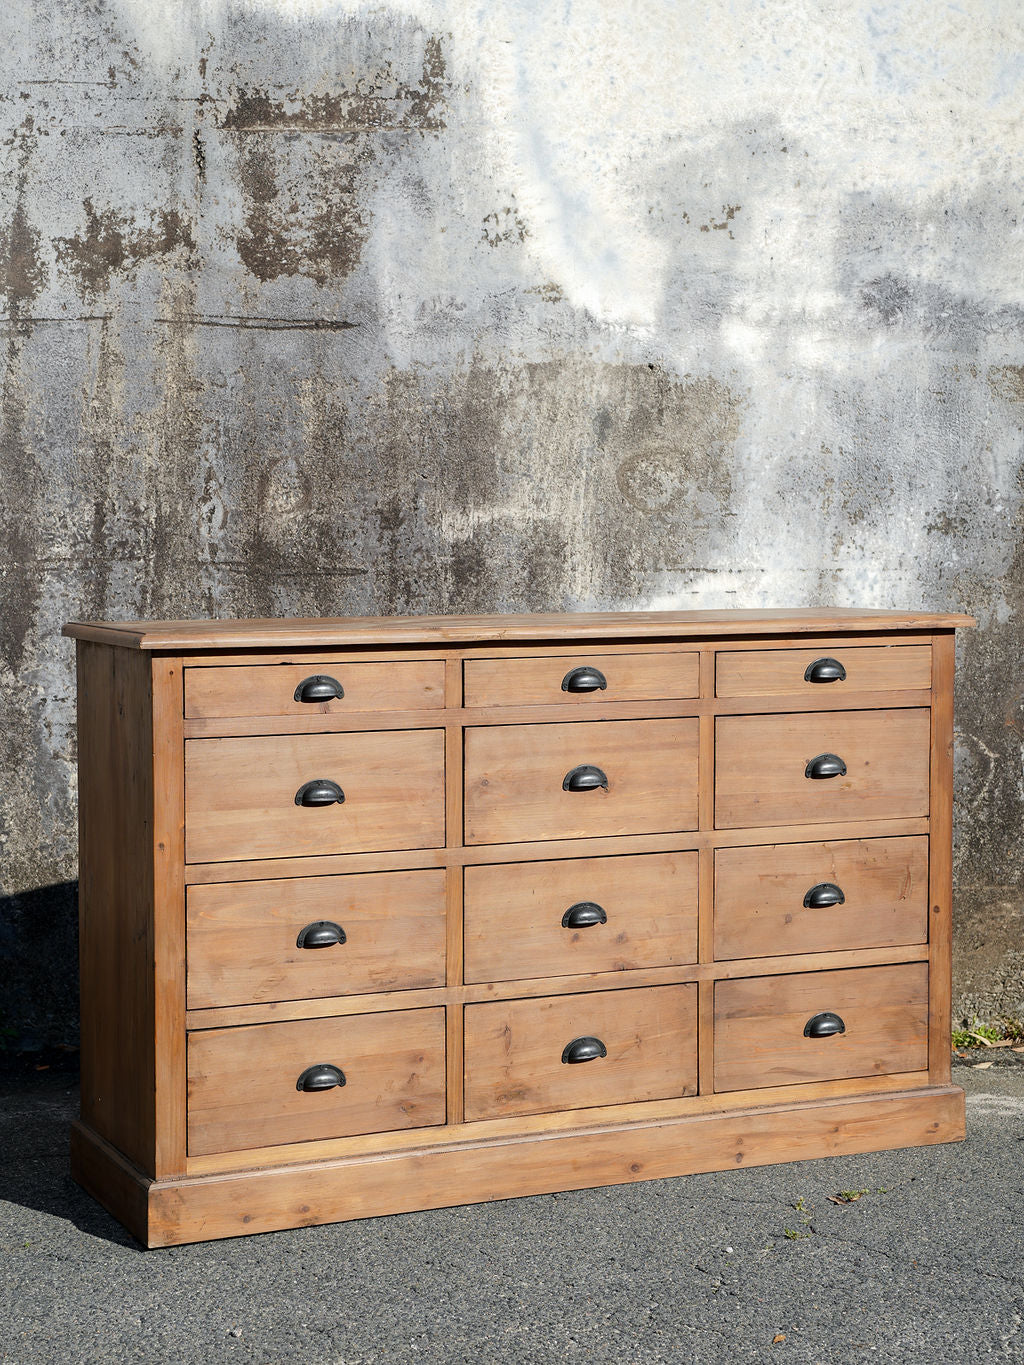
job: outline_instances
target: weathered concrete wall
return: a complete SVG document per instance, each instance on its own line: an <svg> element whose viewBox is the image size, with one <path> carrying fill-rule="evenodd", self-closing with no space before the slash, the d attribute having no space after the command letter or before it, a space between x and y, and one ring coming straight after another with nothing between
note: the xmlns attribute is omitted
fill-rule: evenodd
<svg viewBox="0 0 1024 1365"><path fill-rule="evenodd" d="M1021 182L1024 18L1015 0L829 4L822 0L653 0L639 8L601 0L360 4L331 0L16 0L1 15L3 170L0 245L4 353L0 605L0 844L6 1027L24 1044L73 1034L75 819L72 648L57 635L64 618L756 605L850 604L972 610L982 623L961 647L958 770L959 989L966 1012L1024 1011L1021 874L1024 867L1022 441L1024 362Z"/></svg>

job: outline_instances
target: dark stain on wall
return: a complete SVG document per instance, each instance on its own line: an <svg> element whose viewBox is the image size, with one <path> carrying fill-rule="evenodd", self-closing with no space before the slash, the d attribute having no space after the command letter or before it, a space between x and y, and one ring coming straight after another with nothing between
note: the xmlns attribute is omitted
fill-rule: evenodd
<svg viewBox="0 0 1024 1365"><path fill-rule="evenodd" d="M19 315L24 305L29 304L46 287L48 274L41 252L41 236L28 220L23 198L25 180L23 175L9 225L0 238L0 258L3 262L3 274L0 285L8 300L8 314L13 319Z"/></svg>
<svg viewBox="0 0 1024 1365"><path fill-rule="evenodd" d="M384 61L376 72L353 74L351 89L321 93L308 93L292 90L277 98L268 88L237 87L229 106L220 116L219 127L226 131L245 133L260 131L321 133L404 128L435 131L445 128L444 113L449 91L445 62L440 36L427 36L419 79L406 81L396 75L390 61Z"/></svg>
<svg viewBox="0 0 1024 1365"><path fill-rule="evenodd" d="M243 201L245 226L236 239L237 251L248 272L264 283L286 276L304 276L323 286L331 279L347 276L357 264L366 238L366 218L359 206L358 187L360 164L369 155L364 148L351 158L346 144L317 147L312 154L314 162L311 178L300 186L278 186L278 148L272 135L250 133L245 137L238 155L238 181Z"/></svg>
<svg viewBox="0 0 1024 1365"><path fill-rule="evenodd" d="M993 395L1015 404L1024 404L1024 365L991 366L988 371L988 382Z"/></svg>
<svg viewBox="0 0 1024 1365"><path fill-rule="evenodd" d="M84 229L70 238L55 238L53 244L58 263L74 276L83 296L94 298L108 290L112 275L130 274L140 262L156 257L167 257L180 252L191 257L196 249L192 224L178 209L166 208L147 212L149 226L141 227L116 209L97 210L90 197L83 200L86 223Z"/></svg>

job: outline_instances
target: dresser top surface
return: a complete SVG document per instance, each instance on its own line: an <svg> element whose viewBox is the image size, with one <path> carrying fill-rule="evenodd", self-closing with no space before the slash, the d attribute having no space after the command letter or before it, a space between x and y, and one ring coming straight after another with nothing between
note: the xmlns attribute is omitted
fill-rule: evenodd
<svg viewBox="0 0 1024 1365"><path fill-rule="evenodd" d="M170 620L118 622L67 622L62 631L67 636L130 648L155 651L356 646L360 645L465 644L509 641L526 642L569 639L606 640L707 639L754 635L789 635L948 630L976 624L969 615L855 608L799 608L788 610L763 609L428 616L356 617L334 619Z"/></svg>

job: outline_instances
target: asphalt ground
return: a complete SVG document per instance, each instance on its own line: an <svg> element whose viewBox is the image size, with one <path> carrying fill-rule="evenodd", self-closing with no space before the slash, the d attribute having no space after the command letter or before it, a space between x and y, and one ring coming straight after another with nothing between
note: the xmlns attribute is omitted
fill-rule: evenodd
<svg viewBox="0 0 1024 1365"><path fill-rule="evenodd" d="M77 1107L76 1076L68 1067L6 1075L0 1083L0 1360L18 1365L34 1362L240 1362L360 1365L606 1362L628 1365L746 1362L897 1362L904 1365L1024 1359L1024 1057L978 1054L953 1072L968 1093L968 1141L962 1144L811 1161L419 1213L146 1252L69 1179L67 1127Z"/></svg>

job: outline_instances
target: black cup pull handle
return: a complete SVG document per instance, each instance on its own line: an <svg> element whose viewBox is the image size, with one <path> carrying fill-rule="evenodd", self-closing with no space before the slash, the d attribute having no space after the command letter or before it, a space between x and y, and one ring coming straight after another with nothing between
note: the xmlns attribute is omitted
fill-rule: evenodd
<svg viewBox="0 0 1024 1365"><path fill-rule="evenodd" d="M833 883L819 883L809 889L804 896L803 903L804 908L827 908L845 903L845 894L839 886Z"/></svg>
<svg viewBox="0 0 1024 1365"><path fill-rule="evenodd" d="M319 807L344 803L345 795L341 787L333 781L328 779L315 779L304 784L297 791L294 798L296 806L311 807Z"/></svg>
<svg viewBox="0 0 1024 1365"><path fill-rule="evenodd" d="M324 1091L337 1087L342 1087L346 1085L346 1078L344 1072L339 1068L331 1064L315 1064L305 1069L298 1078L296 1084L296 1091L315 1092Z"/></svg>
<svg viewBox="0 0 1024 1365"><path fill-rule="evenodd" d="M809 761L805 768L805 777L809 779L821 780L846 775L847 767L843 759L834 753L822 753Z"/></svg>
<svg viewBox="0 0 1024 1365"><path fill-rule="evenodd" d="M575 929L584 928L607 923L607 915L604 909L597 903L587 901L576 903L568 908L562 916L561 923L563 927Z"/></svg>
<svg viewBox="0 0 1024 1365"><path fill-rule="evenodd" d="M811 1017L804 1026L803 1035L809 1038L819 1038L845 1034L846 1028L844 1021L838 1014L831 1012L821 1012Z"/></svg>
<svg viewBox="0 0 1024 1365"><path fill-rule="evenodd" d="M310 703L325 702L344 698L344 689L341 683L333 677L326 675L313 675L300 682L294 691L294 700L298 702Z"/></svg>
<svg viewBox="0 0 1024 1365"><path fill-rule="evenodd" d="M579 792L593 790L600 788L607 790L609 786L607 776L603 770L596 766L588 764L579 765L568 772L565 776L562 784L563 790L571 792Z"/></svg>
<svg viewBox="0 0 1024 1365"><path fill-rule="evenodd" d="M605 675L597 668L590 666L579 666L569 671L562 680L561 687L563 691L575 693L586 693L607 688L607 680Z"/></svg>
<svg viewBox="0 0 1024 1365"><path fill-rule="evenodd" d="M804 680L811 683L829 683L845 681L847 676L846 669L840 661L830 657L822 657L809 664L804 675Z"/></svg>
<svg viewBox="0 0 1024 1365"><path fill-rule="evenodd" d="M607 1049L604 1043L598 1038L591 1036L581 1036L568 1043L563 1050L561 1060L563 1064L578 1064L606 1057Z"/></svg>
<svg viewBox="0 0 1024 1365"><path fill-rule="evenodd" d="M327 921L312 922L304 927L297 937L296 943L297 947L305 949L319 949L346 943L346 935L344 929L335 922Z"/></svg>

